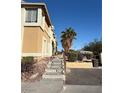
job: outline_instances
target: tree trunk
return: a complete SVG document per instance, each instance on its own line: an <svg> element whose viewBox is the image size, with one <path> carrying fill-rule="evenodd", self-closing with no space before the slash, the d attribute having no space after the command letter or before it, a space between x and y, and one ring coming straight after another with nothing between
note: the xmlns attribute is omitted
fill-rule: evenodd
<svg viewBox="0 0 124 93"><path fill-rule="evenodd" d="M66 61L65 52L63 52L64 64L64 73L66 76Z"/></svg>

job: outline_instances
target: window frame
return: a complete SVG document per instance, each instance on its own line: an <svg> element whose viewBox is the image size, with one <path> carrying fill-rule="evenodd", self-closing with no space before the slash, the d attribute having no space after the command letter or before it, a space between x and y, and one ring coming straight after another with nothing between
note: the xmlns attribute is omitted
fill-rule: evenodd
<svg viewBox="0 0 124 93"><path fill-rule="evenodd" d="M25 18L25 23L37 23L38 21L38 8L25 8L26 13ZM36 10L36 21L35 22L30 20L27 20L27 15L28 17L27 12L29 10Z"/></svg>

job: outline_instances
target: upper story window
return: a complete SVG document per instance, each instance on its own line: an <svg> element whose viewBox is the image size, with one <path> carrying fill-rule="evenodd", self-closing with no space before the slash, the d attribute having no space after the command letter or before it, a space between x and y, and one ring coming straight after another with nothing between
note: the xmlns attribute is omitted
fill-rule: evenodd
<svg viewBox="0 0 124 93"><path fill-rule="evenodd" d="M38 10L39 9L33 8L26 8L26 20L24 20L28 23L36 23L37 22Z"/></svg>

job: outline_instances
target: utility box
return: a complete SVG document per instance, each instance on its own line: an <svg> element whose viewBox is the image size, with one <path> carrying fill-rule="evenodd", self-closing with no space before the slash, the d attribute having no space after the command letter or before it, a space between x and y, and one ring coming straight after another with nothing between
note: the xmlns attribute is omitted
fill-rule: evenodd
<svg viewBox="0 0 124 93"><path fill-rule="evenodd" d="M98 67L99 65L98 59L92 59L93 68L94 67Z"/></svg>

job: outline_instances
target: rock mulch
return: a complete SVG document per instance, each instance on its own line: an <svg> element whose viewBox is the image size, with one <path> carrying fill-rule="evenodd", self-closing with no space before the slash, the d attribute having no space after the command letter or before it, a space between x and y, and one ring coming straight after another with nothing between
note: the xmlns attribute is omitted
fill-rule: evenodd
<svg viewBox="0 0 124 93"><path fill-rule="evenodd" d="M47 67L48 62L54 59L54 57L49 57L51 58L46 57L48 58L44 58L37 62L33 64L32 69L30 71L26 72L22 72L21 74L21 78L22 82L26 82L31 81L32 82L33 81L42 79L42 76L45 71L45 70Z"/></svg>

